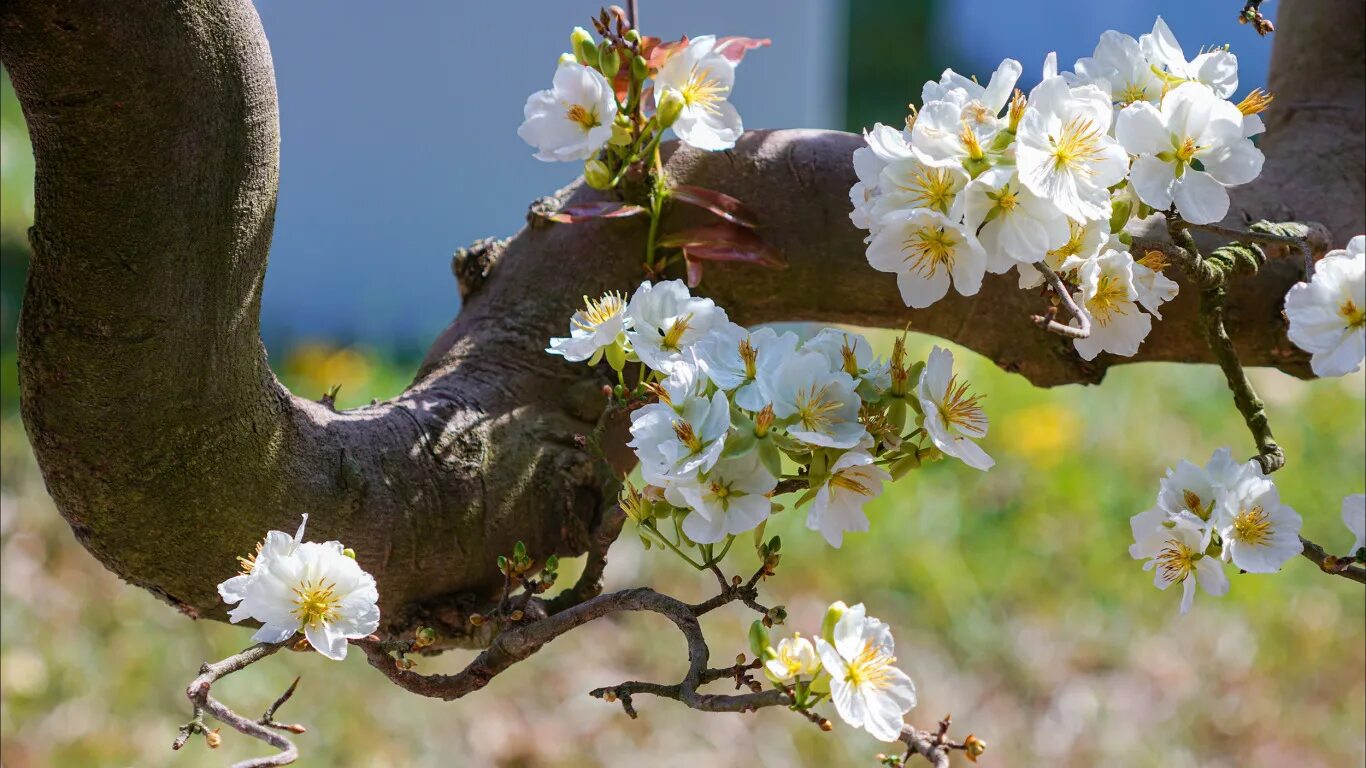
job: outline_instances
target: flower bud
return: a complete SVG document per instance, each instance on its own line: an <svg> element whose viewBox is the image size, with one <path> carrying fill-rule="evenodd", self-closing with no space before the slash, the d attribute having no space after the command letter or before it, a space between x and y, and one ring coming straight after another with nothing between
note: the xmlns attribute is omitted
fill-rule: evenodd
<svg viewBox="0 0 1366 768"><path fill-rule="evenodd" d="M598 69L610 79L614 77L620 68L620 57L614 45L609 41L604 40L599 46L597 51L598 55Z"/></svg>
<svg viewBox="0 0 1366 768"><path fill-rule="evenodd" d="M627 146L631 144L633 140L633 134L629 120L622 120L620 113L618 119L613 121L612 128L612 132L608 142L610 146Z"/></svg>
<svg viewBox="0 0 1366 768"><path fill-rule="evenodd" d="M216 749L221 745L222 739L219 727L205 732L205 739L207 746L211 749Z"/></svg>
<svg viewBox="0 0 1366 768"><path fill-rule="evenodd" d="M571 53L562 53L558 60L559 65L578 63L577 57Z"/></svg>
<svg viewBox="0 0 1366 768"><path fill-rule="evenodd" d="M675 89L668 89L661 96L656 109L656 119L661 129L667 128L673 125L681 114L686 102L682 94Z"/></svg>
<svg viewBox="0 0 1366 768"><path fill-rule="evenodd" d="M623 37L628 44L635 44L640 42L641 36L637 29L632 28L632 29L627 30Z"/></svg>
<svg viewBox="0 0 1366 768"><path fill-rule="evenodd" d="M342 553L343 555L352 559L356 559L356 554L353 548L345 548Z"/></svg>
<svg viewBox="0 0 1366 768"><path fill-rule="evenodd" d="M776 657L775 653L771 646L770 636L767 628L761 621L757 620L751 624L748 634L749 647L753 655L757 658L766 660Z"/></svg>
<svg viewBox="0 0 1366 768"><path fill-rule="evenodd" d="M986 742L969 733L964 742L964 750L969 760L975 763L978 757L985 752L987 746Z"/></svg>
<svg viewBox="0 0 1366 768"><path fill-rule="evenodd" d="M848 608L848 606L842 601L836 601L829 606L822 622L822 637L829 643L834 643L834 638L833 634L835 626Z"/></svg>
<svg viewBox="0 0 1366 768"><path fill-rule="evenodd" d="M570 37L570 49L581 63L591 67L595 66L598 60L597 49L594 43L592 34L582 27L574 27Z"/></svg>
<svg viewBox="0 0 1366 768"><path fill-rule="evenodd" d="M437 636L435 630L430 627L421 627L415 632L414 646L420 648L429 646L435 643Z"/></svg>
<svg viewBox="0 0 1366 768"><path fill-rule="evenodd" d="M613 178L612 173L606 164L595 158L589 158L585 163L583 175L587 184L594 189L601 190L611 189Z"/></svg>
<svg viewBox="0 0 1366 768"><path fill-rule="evenodd" d="M648 62L641 55L636 55L632 58L631 65L631 70L632 78L638 82L643 82L648 78L649 74Z"/></svg>

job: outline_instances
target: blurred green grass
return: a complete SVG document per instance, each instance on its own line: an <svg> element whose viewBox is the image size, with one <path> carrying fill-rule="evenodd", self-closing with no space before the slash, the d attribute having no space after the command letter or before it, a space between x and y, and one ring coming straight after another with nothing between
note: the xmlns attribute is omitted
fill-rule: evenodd
<svg viewBox="0 0 1366 768"><path fill-rule="evenodd" d="M983 765L1333 766L1362 764L1366 709L1366 606L1360 586L1326 576L1299 558L1275 576L1234 576L1232 593L1220 600L1200 594L1191 616L1178 616L1176 594L1160 593L1127 553L1129 516L1151 504L1162 469L1182 456L1201 461L1222 444L1248 454L1248 438L1214 367L1146 364L1115 369L1102 387L1038 390L969 352L957 351L993 419L986 446L1000 462L990 474L945 461L911 474L870 508L875 527L834 551L802 527L801 514L783 513L769 527L784 538L784 560L765 597L790 608L790 628L812 631L829 600L863 601L896 629L900 662L918 683L922 699L911 720L926 726L951 711L962 734L972 730L991 744ZM586 695L591 688L626 679L675 679L685 658L682 642L662 620L631 617L592 624L562 639L467 700L441 704L391 688L356 655L339 665L310 654L286 654L225 681L220 696L248 713L262 709L299 673L304 680L282 717L306 723L302 765L381 766L565 766L630 764L739 766L868 765L882 745L842 727L827 735L782 710L735 717L689 712L674 702L642 700L640 721ZM0 559L3 588L0 647L0 721L6 766L220 765L261 751L233 732L215 754L196 741L179 754L168 751L177 726L188 717L183 689L202 660L223 657L248 643L249 629L187 620L143 591L122 584L79 547L49 501L13 411L0 422ZM1351 542L1339 519L1340 499L1366 486L1363 377L1305 383L1261 370L1255 378L1292 463L1276 477L1284 497L1305 516L1307 535L1337 550ZM278 356L280 375L300 395L316 397L341 382L343 407L396 394L413 368L369 350L309 342ZM710 581L628 534L613 547L608 586L647 584L688 598L706 594ZM716 660L744 650L747 618L737 610L707 621ZM424 671L454 671L469 655L456 653L420 663ZM728 569L747 572L755 557L737 546ZM923 355L933 340L916 337L912 352ZM12 358L4 360L4 388L13 382Z"/></svg>

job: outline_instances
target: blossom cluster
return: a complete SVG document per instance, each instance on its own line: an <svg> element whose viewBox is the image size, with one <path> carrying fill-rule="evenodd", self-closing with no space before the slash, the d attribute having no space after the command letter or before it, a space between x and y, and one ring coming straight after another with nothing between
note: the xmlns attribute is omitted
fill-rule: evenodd
<svg viewBox="0 0 1366 768"><path fill-rule="evenodd" d="M1346 249L1331 251L1318 263L1311 279L1293 286L1286 296L1285 311L1289 321L1289 339L1311 355L1311 368L1317 376L1341 376L1360 370L1366 354L1366 236L1358 235L1350 240Z"/></svg>
<svg viewBox="0 0 1366 768"><path fill-rule="evenodd" d="M841 719L883 741L896 741L901 733L904 714L917 704L917 693L912 680L896 666L894 641L889 626L868 614L863 604L849 606L837 601L827 610L820 635L812 641L798 633L779 641L776 647L770 645L768 631L761 622L754 622L750 632L751 651L764 662L764 673L773 684L789 690L798 709L807 709L829 696Z"/></svg>
<svg viewBox="0 0 1366 768"><path fill-rule="evenodd" d="M1276 487L1254 460L1238 464L1227 447L1217 450L1203 468L1183 460L1162 479L1155 507L1130 518L1135 543L1129 548L1132 558L1146 560L1145 569L1153 570L1155 585L1161 589L1180 583L1182 587L1181 612L1189 611L1197 584L1211 595L1222 596L1230 586L1223 564L1227 562L1246 573L1273 573L1302 550L1300 514L1282 502Z"/></svg>
<svg viewBox="0 0 1366 768"><path fill-rule="evenodd" d="M569 336L551 339L548 352L591 364L606 359L624 388L628 363L640 363L632 389L631 441L646 487L642 493L629 490L624 503L636 522L658 537L658 523L674 517L685 544L713 544L762 526L776 507L772 499L783 480L792 485L784 490L803 491L796 505L810 503L805 524L838 548L845 532L869 529L863 506L882 493L883 484L928 460L947 454L983 471L995 463L975 442L987 434L988 420L977 398L953 372L953 354L936 346L925 363L907 364L904 339L898 340L890 359L876 358L866 337L839 329L825 329L803 342L794 333L765 328L750 330L729 321L725 311L709 299L692 296L682 281L643 282L630 299L611 293L590 301L572 317Z"/></svg>
<svg viewBox="0 0 1366 768"><path fill-rule="evenodd" d="M648 159L666 129L671 129L685 144L707 151L730 149L743 132L742 118L728 99L734 86L736 68L747 49L768 43L747 38L708 35L667 43L644 36L619 24L614 33L609 21L595 22L604 38L595 44L592 34L580 27L570 37L572 52L561 55L550 88L529 96L518 135L537 149L535 157L544 161L585 161L585 179L597 189L614 187L622 172L635 160Z"/></svg>
<svg viewBox="0 0 1366 768"><path fill-rule="evenodd" d="M378 594L374 578L359 567L354 554L337 541L309 542L302 541L307 520L306 514L294 536L282 531L270 531L251 556L240 558L241 573L219 584L217 590L226 604L235 605L228 614L233 623L251 619L263 624L252 637L257 642L280 643L302 631L308 644L325 657L341 661L347 654L348 640L365 637L379 628Z"/></svg>
<svg viewBox="0 0 1366 768"><path fill-rule="evenodd" d="M1227 188L1252 181L1261 171L1264 156L1249 138L1263 130L1260 116L1272 97L1257 90L1237 105L1227 100L1237 87L1237 59L1226 49L1213 49L1188 59L1160 16L1151 32L1136 39L1115 31L1104 32L1092 56L1078 60L1072 72L1059 72L1054 53L1044 62L1042 82L1026 96L1014 88L1023 70L1017 61L1005 59L985 86L951 70L922 88L922 107L907 118L904 130L879 124L866 133L866 145L852 157L858 180L850 192L853 223L867 231L867 259L875 269L896 274L905 304L922 309L943 298L951 287L963 296L976 294L986 273L1001 274L1017 268L1022 288L1041 284L1040 262L1075 286L1075 303L1090 319L1090 335L1074 340L1078 353L1089 361L1102 351L1132 357L1178 286L1162 273L1166 263L1160 252L1132 254L1125 224L1156 211L1173 211L1192 225L1222 220L1229 206Z"/></svg>

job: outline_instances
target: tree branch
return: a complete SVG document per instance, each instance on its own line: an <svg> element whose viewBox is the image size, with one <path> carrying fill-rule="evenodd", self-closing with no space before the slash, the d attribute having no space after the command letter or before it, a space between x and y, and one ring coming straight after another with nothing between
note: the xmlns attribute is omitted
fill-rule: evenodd
<svg viewBox="0 0 1366 768"><path fill-rule="evenodd" d="M272 728L302 732L301 726L283 726L273 722L273 714L294 690L294 684L270 707L260 720L254 721L239 715L210 695L210 689L216 681L276 653L284 645L275 643L260 643L218 662L204 664L199 675L189 686L186 693L193 706L192 720L180 729L180 734L171 747L178 751L194 733L205 732L202 717L205 712L247 736L260 740L279 750L277 754L236 763L232 768L263 768L292 764L298 757L298 751L292 741Z"/></svg>
<svg viewBox="0 0 1366 768"><path fill-rule="evenodd" d="M127 1L114 14L99 0L9 0L0 9L0 52L28 118L36 159L34 250L20 325L20 384L25 425L52 497L82 543L113 571L198 617L225 618L214 587L267 529L291 529L300 509L310 510L314 535L345 540L380 584L385 637L431 625L448 645L486 643L467 619L499 596L502 580L486 566L489 552L507 552L520 539L537 558L578 555L593 546L593 528L615 501L613 474L583 444L605 406L602 374L544 354L547 337L563 333L577 297L636 285L645 223L630 219L527 227L502 246L453 323L435 341L410 389L392 400L340 413L287 391L273 378L259 340L259 302L273 218L278 167L278 118L269 49L254 10L246 0ZM702 289L742 323L807 320L916 330L958 342L1040 385L1099 381L1108 365L1147 360L1214 362L1216 357L1194 333L1200 297L1187 281L1135 358L1081 361L1068 340L1041 331L1028 320L1036 300L1007 276L990 276L975 297L948 296L929 310L906 310L893 280L866 267L862 235L848 221L853 151L863 139L837 131L751 131L728 153L666 149L670 178L736 196L755 212L761 236L783 252L791 268L781 272L743 264L711 264ZM1266 171L1234 204L1257 218L1322 220L1339 240L1363 230L1366 166L1360 2L1283 1L1270 86L1280 96L1268 118ZM1308 376L1307 358L1286 341L1282 297L1301 274L1300 265L1273 259L1226 300L1225 329L1241 361ZM673 205L661 225L665 234L703 221L708 213ZM603 198L576 184L559 193L552 205ZM605 452L620 450L621 434L604 435ZM1278 210L1292 200L1302 217Z"/></svg>

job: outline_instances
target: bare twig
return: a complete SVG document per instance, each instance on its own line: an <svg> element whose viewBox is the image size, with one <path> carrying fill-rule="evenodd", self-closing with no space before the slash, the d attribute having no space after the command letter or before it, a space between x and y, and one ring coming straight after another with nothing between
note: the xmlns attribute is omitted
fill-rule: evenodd
<svg viewBox="0 0 1366 768"><path fill-rule="evenodd" d="M1054 320L1055 311L1051 308L1046 316L1035 315L1030 318L1036 325L1050 332L1073 339L1083 339L1089 337L1091 330L1091 322L1089 316L1077 306L1062 279L1045 261L1034 263L1035 268L1042 274L1062 305L1077 322L1077 326L1065 325Z"/></svg>
<svg viewBox="0 0 1366 768"><path fill-rule="evenodd" d="M291 732L297 734L303 734L307 729L300 724L289 724L277 722L274 717L279 708L293 696L301 678L297 676L284 693L273 702L257 722L265 726Z"/></svg>
<svg viewBox="0 0 1366 768"><path fill-rule="evenodd" d="M298 758L297 748L289 739L261 722L242 717L210 695L211 685L223 677L238 671L277 652L284 645L279 643L260 643L215 663L206 663L201 667L200 674L187 688L187 695L193 706L193 719L182 728L172 747L179 750L192 734L205 732L203 717L205 712L238 731L273 746L279 751L275 754L236 763L232 768L260 768L288 765ZM268 711L263 720L268 720L294 689L292 684L290 688Z"/></svg>
<svg viewBox="0 0 1366 768"><path fill-rule="evenodd" d="M1359 583L1366 584L1366 567L1349 557L1338 557L1327 553L1323 547L1301 536L1301 541L1303 546L1302 555L1316 564L1326 573L1340 576Z"/></svg>

